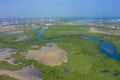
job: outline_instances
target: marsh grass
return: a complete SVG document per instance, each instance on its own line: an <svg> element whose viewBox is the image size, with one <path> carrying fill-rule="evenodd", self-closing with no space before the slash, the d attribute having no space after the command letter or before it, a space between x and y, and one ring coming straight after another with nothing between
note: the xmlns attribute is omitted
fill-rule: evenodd
<svg viewBox="0 0 120 80"><path fill-rule="evenodd" d="M116 70L120 71L120 62L118 61L105 56L103 53L102 55L98 49L98 44L93 42L88 41L76 36L71 36L71 37L56 41L47 40L42 42L35 39L35 34L37 34L38 28L35 32L35 30L28 32L22 34L22 35L24 34L30 36L30 39L26 41L22 41L16 42L11 41L15 37L13 35L9 36L1 36L0 43L0 47L11 47L17 49L17 53L11 56L15 58L15 61L13 62L20 63L21 61L21 64L14 66L9 64L5 61L0 61L0 68L5 69L12 70L16 70L20 69L25 66L30 65L31 63L33 64L40 69L43 73L43 75L41 76L39 76L43 78L43 80L119 80L120 78L120 76L118 76L114 77L113 74L115 70ZM52 42L58 45L59 47L67 52L68 61L67 63L63 63L59 66L52 67L36 62L38 61L30 60L26 60L22 54L17 54L20 53L22 50L22 52L27 53L28 50L31 49L28 45L29 44L38 44L40 48L42 46L44 42ZM120 45L119 47L120 41L120 37L117 35L110 35L112 34L107 35L98 33L91 33L90 34L89 29L91 26L81 26L62 24L63 25L58 25L57 28L53 29L48 29L43 36L44 37L48 39L54 37L56 37L66 35L80 35L91 36L96 38L102 40L110 41L117 48L119 53L120 53ZM100 71L104 69L110 70L110 72L105 74ZM66 73L62 70L65 68L69 69L69 73ZM22 36L20 35L16 35L17 36ZM71 53L72 51L72 55Z"/></svg>

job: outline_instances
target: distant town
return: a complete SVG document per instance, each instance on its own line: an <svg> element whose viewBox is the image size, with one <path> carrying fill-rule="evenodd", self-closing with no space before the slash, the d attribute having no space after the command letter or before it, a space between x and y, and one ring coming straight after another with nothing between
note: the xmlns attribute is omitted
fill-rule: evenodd
<svg viewBox="0 0 120 80"><path fill-rule="evenodd" d="M5 34L14 34L21 33L25 30L27 29L28 30L32 30L37 28L41 28L46 29L51 28L49 27L55 28L57 24L63 23L71 25L83 25L96 26L102 28L107 28L115 30L119 30L120 28L120 20L118 19L107 19L109 20L103 19L78 19L72 18L74 19L70 18L72 19L60 18L61 19L57 18L42 18L40 19L0 19L0 33Z"/></svg>

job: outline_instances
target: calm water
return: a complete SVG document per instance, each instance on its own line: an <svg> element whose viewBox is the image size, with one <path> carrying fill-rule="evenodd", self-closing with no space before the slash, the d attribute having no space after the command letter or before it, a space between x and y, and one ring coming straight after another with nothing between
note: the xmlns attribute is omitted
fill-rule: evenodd
<svg viewBox="0 0 120 80"><path fill-rule="evenodd" d="M99 49L101 53L103 53L107 56L115 59L120 61L120 56L118 54L117 50L110 42L102 41L99 43L99 48L97 49Z"/></svg>
<svg viewBox="0 0 120 80"><path fill-rule="evenodd" d="M82 38L93 42L97 42L99 45L98 50L99 48L99 51L107 56L115 59L120 61L120 56L118 54L117 50L113 44L109 42L100 40L97 40L96 38L85 36L81 36Z"/></svg>
<svg viewBox="0 0 120 80"><path fill-rule="evenodd" d="M96 38L85 36L79 36L82 38L90 41L99 43L101 41L96 39Z"/></svg>
<svg viewBox="0 0 120 80"><path fill-rule="evenodd" d="M99 44L98 50L103 54L104 54L109 57L112 58L113 58L120 61L120 56L118 54L117 50L113 44L112 46L112 43L105 41L99 40L95 38L87 36L81 36L79 37L89 41L96 42ZM42 41L46 40L46 39L42 37L42 34L46 31L43 29L42 28L36 36L35 36L38 40ZM59 37L49 39L52 40L59 40L70 37L68 36L61 36Z"/></svg>
<svg viewBox="0 0 120 80"><path fill-rule="evenodd" d="M43 29L41 29L37 35L34 37L37 39L41 41L47 40L46 39L42 37L42 34L46 31Z"/></svg>

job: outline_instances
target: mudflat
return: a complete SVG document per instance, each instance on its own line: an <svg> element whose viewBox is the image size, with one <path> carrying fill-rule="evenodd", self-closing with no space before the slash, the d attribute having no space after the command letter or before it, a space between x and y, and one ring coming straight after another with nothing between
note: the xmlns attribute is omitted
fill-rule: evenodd
<svg viewBox="0 0 120 80"><path fill-rule="evenodd" d="M66 52L63 50L59 48L58 48L56 44L50 43L51 44L47 44L47 46L40 47L42 48L39 50L32 50L28 51L28 54L26 56L27 59L31 59L36 60L41 63L52 66L60 65L62 62L67 62Z"/></svg>
<svg viewBox="0 0 120 80"><path fill-rule="evenodd" d="M41 80L39 77L40 74L34 71L31 66L28 66L24 67L20 70L15 71L5 70L0 70L0 75L7 75L11 77L13 77L19 80Z"/></svg>

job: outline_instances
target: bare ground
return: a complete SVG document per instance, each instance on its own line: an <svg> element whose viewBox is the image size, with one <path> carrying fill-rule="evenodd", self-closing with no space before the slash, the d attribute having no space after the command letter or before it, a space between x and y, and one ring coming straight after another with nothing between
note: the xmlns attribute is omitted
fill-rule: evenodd
<svg viewBox="0 0 120 80"><path fill-rule="evenodd" d="M4 48L0 53L0 61L4 60L8 62L10 64L15 65L17 64L14 64L13 60L15 60L11 57L11 53L12 55L13 53L9 52L14 49L8 48Z"/></svg>
<svg viewBox="0 0 120 80"><path fill-rule="evenodd" d="M9 52L13 49L8 48L4 48L3 51L0 52L0 61L5 59L6 58L10 57L11 54L13 54Z"/></svg>
<svg viewBox="0 0 120 80"><path fill-rule="evenodd" d="M89 32L94 33L105 33L107 32L101 31L100 32L97 28L91 27L89 30Z"/></svg>
<svg viewBox="0 0 120 80"><path fill-rule="evenodd" d="M19 80L42 80L39 78L40 74L39 73L34 71L31 66L26 66L28 67L24 67L20 70L16 71L4 70L0 70L0 75L7 75L11 77L13 77Z"/></svg>
<svg viewBox="0 0 120 80"><path fill-rule="evenodd" d="M62 62L67 62L66 52L63 50L57 47L57 45L52 43L51 45L51 43L46 46L44 46L39 50L32 50L28 51L28 54L26 56L27 59L31 59L39 61L41 63L52 66L60 65Z"/></svg>
<svg viewBox="0 0 120 80"><path fill-rule="evenodd" d="M30 38L27 36L23 36L18 38L14 41L18 41L27 40Z"/></svg>

